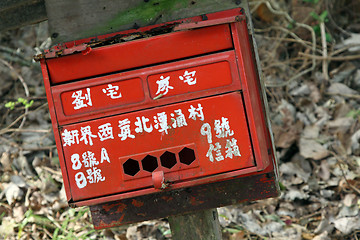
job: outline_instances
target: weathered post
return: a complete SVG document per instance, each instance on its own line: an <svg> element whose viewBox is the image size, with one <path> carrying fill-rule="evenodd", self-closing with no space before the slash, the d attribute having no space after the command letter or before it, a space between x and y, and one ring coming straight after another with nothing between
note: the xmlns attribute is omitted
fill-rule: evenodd
<svg viewBox="0 0 360 240"><path fill-rule="evenodd" d="M169 222L171 229L172 235L172 239L175 240L191 239L218 240L222 239L221 230L219 222L217 210L215 209L208 209L210 210L205 210L187 214L169 217Z"/></svg>

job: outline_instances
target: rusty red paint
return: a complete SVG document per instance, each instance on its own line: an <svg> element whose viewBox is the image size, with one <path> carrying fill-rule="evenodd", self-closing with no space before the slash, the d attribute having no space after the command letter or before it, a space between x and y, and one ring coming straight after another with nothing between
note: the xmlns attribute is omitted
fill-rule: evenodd
<svg viewBox="0 0 360 240"><path fill-rule="evenodd" d="M164 201L169 202L173 200L173 197L169 196L162 196L161 199L166 200Z"/></svg>
<svg viewBox="0 0 360 240"><path fill-rule="evenodd" d="M105 203L90 207L95 228L99 229L103 227L108 227L120 225L157 218L162 218L170 215L183 214L193 211L239 203L246 201L250 201L277 196L278 192L274 180L271 182L262 183L259 179L266 176L265 174L253 175L226 181L220 181L205 185L192 186L188 188L180 190L174 190L150 194L134 198L143 202L145 204L141 207L135 207L132 203L132 199L123 199L116 202L128 206L123 213L117 215L112 213L112 211L108 212L99 211ZM101 220L103 225L99 226ZM263 188L263 192L258 190ZM124 213L126 217L122 217ZM222 191L217 191L222 188Z"/></svg>
<svg viewBox="0 0 360 240"><path fill-rule="evenodd" d="M85 55L89 54L92 50L92 48L91 47L87 47L86 49L82 51L82 54Z"/></svg>
<svg viewBox="0 0 360 240"><path fill-rule="evenodd" d="M108 204L110 205L103 206L104 210L108 212L109 210L116 206L118 206L118 204Z"/></svg>
<svg viewBox="0 0 360 240"><path fill-rule="evenodd" d="M96 229L110 228L113 227L118 226L118 222L114 222L110 224L106 223L104 220L100 220L99 224L93 227ZM123 215L119 216L118 221L121 221L119 222L123 221L123 220L125 216L125 214L121 214Z"/></svg>
<svg viewBox="0 0 360 240"><path fill-rule="evenodd" d="M111 203L113 204L109 204L105 205L102 207L104 211L109 213L110 214L122 213L126 208L127 206L125 204L121 203ZM116 211L112 210L115 209L116 209Z"/></svg>
<svg viewBox="0 0 360 240"><path fill-rule="evenodd" d="M134 198L132 201L132 205L136 207L141 207L145 204L143 202L135 200Z"/></svg>
<svg viewBox="0 0 360 240"><path fill-rule="evenodd" d="M191 205L196 206L200 205L204 203L204 201L198 200L196 197L192 196L191 195L190 200Z"/></svg>
<svg viewBox="0 0 360 240"><path fill-rule="evenodd" d="M119 204L119 206L118 206L116 211L114 212L117 213L121 213L126 209L126 205L124 204Z"/></svg>
<svg viewBox="0 0 360 240"><path fill-rule="evenodd" d="M183 30L123 43L96 46L82 40L56 48L48 54L67 55L41 61L52 120L67 196L73 206L90 205L96 229L162 216L156 212L165 207L163 213L170 214L234 203L239 201L270 197L277 195L274 153L269 154L272 144L264 110L261 88L244 15L239 9L208 15L208 21L198 17L190 19L197 24L178 25ZM231 183L235 181L245 196L238 193ZM195 193L188 193L183 189L196 189ZM132 32L127 31L118 34L123 36ZM98 37L105 41L109 35ZM149 196L156 196L156 202ZM148 31L148 27L138 31Z"/></svg>
<svg viewBox="0 0 360 240"><path fill-rule="evenodd" d="M178 31L185 30L200 28L210 26L235 22L239 22L245 20L245 16L232 16L230 17L225 17L220 19L222 20L217 19L204 21L199 21L193 22L195 21L190 21L184 22L174 27L174 31Z"/></svg>

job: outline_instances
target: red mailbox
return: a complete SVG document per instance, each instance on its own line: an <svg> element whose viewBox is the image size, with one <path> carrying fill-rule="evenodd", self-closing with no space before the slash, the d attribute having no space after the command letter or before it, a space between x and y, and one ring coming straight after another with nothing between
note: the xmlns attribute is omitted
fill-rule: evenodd
<svg viewBox="0 0 360 240"><path fill-rule="evenodd" d="M108 35L66 43L50 50L40 57L49 106L68 200L72 206L90 205L95 227L101 228L191 211L197 209L208 208L237 203L241 201L272 197L278 195L276 165L256 63L243 9L234 9L226 11Z"/></svg>

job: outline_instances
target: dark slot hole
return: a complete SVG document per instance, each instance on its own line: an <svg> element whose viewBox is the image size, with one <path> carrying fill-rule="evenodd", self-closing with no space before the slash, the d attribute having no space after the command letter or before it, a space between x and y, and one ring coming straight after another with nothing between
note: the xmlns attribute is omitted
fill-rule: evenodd
<svg viewBox="0 0 360 240"><path fill-rule="evenodd" d="M193 150L189 148L186 147L179 152L179 156L180 162L184 164L189 165L193 162L196 160L194 159L196 159L194 150Z"/></svg>
<svg viewBox="0 0 360 240"><path fill-rule="evenodd" d="M142 163L143 170L150 172L153 172L158 166L157 160L156 157L149 155L148 155L141 161Z"/></svg>
<svg viewBox="0 0 360 240"><path fill-rule="evenodd" d="M123 165L124 173L131 176L135 176L140 170L140 167L138 161L132 159L128 159Z"/></svg>
<svg viewBox="0 0 360 240"><path fill-rule="evenodd" d="M170 169L174 166L176 165L176 157L174 153L166 151L166 152L161 155L160 158L161 164L162 166L167 168Z"/></svg>

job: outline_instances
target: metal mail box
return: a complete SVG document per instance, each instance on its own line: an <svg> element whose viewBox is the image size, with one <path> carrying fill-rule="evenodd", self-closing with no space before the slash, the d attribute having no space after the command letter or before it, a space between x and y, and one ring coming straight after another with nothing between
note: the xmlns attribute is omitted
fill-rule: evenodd
<svg viewBox="0 0 360 240"><path fill-rule="evenodd" d="M67 43L55 47L40 56L44 80L68 201L73 206L90 205L96 229L106 227L203 208L232 204L241 201L277 196L276 164L263 96L253 49L252 41L243 9L234 9L191 18ZM152 214L153 208L163 210Z"/></svg>

